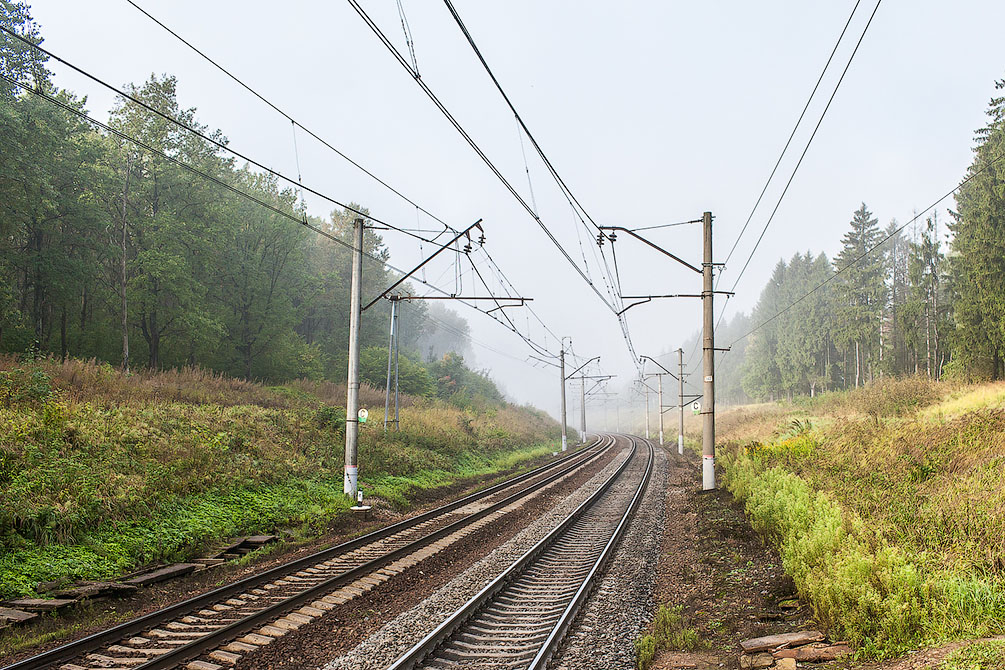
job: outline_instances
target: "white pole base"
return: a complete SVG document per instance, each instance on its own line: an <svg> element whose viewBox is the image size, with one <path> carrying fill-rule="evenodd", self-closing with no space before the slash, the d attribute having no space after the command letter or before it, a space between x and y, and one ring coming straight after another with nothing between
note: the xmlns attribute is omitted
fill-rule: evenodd
<svg viewBox="0 0 1005 670"><path fill-rule="evenodd" d="M662 430L659 433L659 444L662 446L664 443L664 436Z"/></svg>
<svg viewBox="0 0 1005 670"><path fill-rule="evenodd" d="M678 452L679 456L684 454L684 449L683 445L684 441L683 435L678 435Z"/></svg>
<svg viewBox="0 0 1005 670"><path fill-rule="evenodd" d="M562 452L567 451L567 436L563 434L562 439Z"/></svg>
<svg viewBox="0 0 1005 670"><path fill-rule="evenodd" d="M355 500L358 489L358 466L346 466L344 473L344 493Z"/></svg>
<svg viewBox="0 0 1005 670"><path fill-rule="evenodd" d="M716 489L714 462L714 456L703 455L702 460L702 480L703 490L712 490Z"/></svg>

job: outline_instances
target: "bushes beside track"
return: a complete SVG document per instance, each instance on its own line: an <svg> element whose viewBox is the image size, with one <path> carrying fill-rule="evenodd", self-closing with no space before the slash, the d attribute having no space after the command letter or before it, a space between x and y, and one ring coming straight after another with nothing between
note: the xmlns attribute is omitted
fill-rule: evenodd
<svg viewBox="0 0 1005 670"><path fill-rule="evenodd" d="M128 376L104 364L47 360L25 363L3 358L0 369L0 598L30 595L39 581L109 578L151 561L186 559L222 537L264 532L281 527L304 530L322 528L348 511L342 492L344 436L344 387L307 381L272 388L195 370ZM552 452L559 426L540 411L507 405L476 410L427 399L407 398L401 413L401 432L384 433L378 417L362 428L360 441L361 487L378 503L404 509L417 492L508 468ZM362 403L374 409L383 404L383 393L363 388Z"/></svg>

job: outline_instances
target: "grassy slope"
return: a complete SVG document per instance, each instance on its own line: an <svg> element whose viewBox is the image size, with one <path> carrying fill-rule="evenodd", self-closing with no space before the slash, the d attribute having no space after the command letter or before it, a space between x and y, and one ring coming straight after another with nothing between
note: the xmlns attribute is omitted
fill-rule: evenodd
<svg viewBox="0 0 1005 670"><path fill-rule="evenodd" d="M322 526L346 512L348 505L342 494L344 386L303 382L272 388L193 370L126 376L108 366L72 360L21 365L10 359L0 359L0 598L31 593L38 581L111 577L149 561L190 557L220 537L267 531L282 526ZM369 498L380 498L401 509L415 492L507 468L552 451L558 424L534 410L511 407L467 411L436 402L406 397L401 416L401 432L384 434L378 421L363 426L360 444L361 484ZM363 388L361 402L374 409L383 404L383 394Z"/></svg>
<svg viewBox="0 0 1005 670"><path fill-rule="evenodd" d="M745 503L753 524L779 546L785 565L832 635L852 640L869 657L891 656L921 644L1005 633L1005 384L955 388L917 379L907 379L788 405L764 405L734 409L722 415L719 432L727 486Z"/></svg>

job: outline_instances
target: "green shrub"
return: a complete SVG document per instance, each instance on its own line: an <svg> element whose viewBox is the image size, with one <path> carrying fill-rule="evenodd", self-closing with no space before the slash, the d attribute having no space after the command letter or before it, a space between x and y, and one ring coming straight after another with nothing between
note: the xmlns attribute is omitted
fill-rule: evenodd
<svg viewBox="0 0 1005 670"><path fill-rule="evenodd" d="M1005 670L1005 640L980 640L967 645L949 654L940 666L940 670Z"/></svg>
<svg viewBox="0 0 1005 670"><path fill-rule="evenodd" d="M657 650L656 638L651 634L646 634L634 640L634 647L636 655L638 670L646 670L653 664Z"/></svg>

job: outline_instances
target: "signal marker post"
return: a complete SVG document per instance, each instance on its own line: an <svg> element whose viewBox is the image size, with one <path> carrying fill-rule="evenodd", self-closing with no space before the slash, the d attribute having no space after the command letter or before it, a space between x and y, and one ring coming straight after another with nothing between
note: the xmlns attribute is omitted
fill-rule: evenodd
<svg viewBox="0 0 1005 670"><path fill-rule="evenodd" d="M703 490L712 490L716 489L715 472L714 367L714 327L713 300L714 296L712 240L712 212L703 212L703 261L702 265L703 283L702 299L703 307L703 393L702 414L703 418L702 481Z"/></svg>
<svg viewBox="0 0 1005 670"><path fill-rule="evenodd" d="M565 356L564 345L560 350L560 367L561 389L561 449L563 452L567 451L567 417L566 394Z"/></svg>
<svg viewBox="0 0 1005 670"><path fill-rule="evenodd" d="M356 218L353 225L353 236L350 299L349 341L346 416L346 432L344 478L344 493L355 501L358 489L358 444L359 422L359 339L361 312L361 283L364 222L362 218Z"/></svg>
<svg viewBox="0 0 1005 670"><path fill-rule="evenodd" d="M679 373L678 377L679 395L679 402L678 406L679 412L678 451L678 455L683 455L684 429L684 404L683 381L684 377L683 364L683 348L678 348L679 362Z"/></svg>

